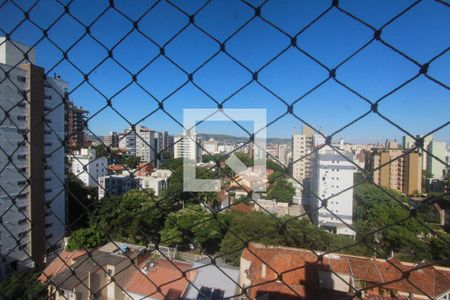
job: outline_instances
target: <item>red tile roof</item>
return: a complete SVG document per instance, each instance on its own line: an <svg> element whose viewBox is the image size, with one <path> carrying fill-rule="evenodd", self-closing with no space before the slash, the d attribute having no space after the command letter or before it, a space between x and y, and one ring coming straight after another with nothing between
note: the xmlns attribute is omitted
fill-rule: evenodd
<svg viewBox="0 0 450 300"><path fill-rule="evenodd" d="M162 259L159 259L154 262L154 266L148 268L147 274L142 271L137 271L131 280L126 290L131 293L144 297L145 296L157 299L180 299L187 287L188 283L182 272L188 271L192 266L191 264L178 261L170 261ZM195 271L190 271L185 274L189 280L192 280L195 275ZM161 292L157 292L157 287L161 287Z"/></svg>
<svg viewBox="0 0 450 300"><path fill-rule="evenodd" d="M248 249L244 249L241 258L251 262L249 269L245 271L253 287L249 289L250 297L254 298L257 294L275 292L299 299L322 299L324 290L319 288L319 272L333 272L351 279L347 283L354 284L355 279L366 282L367 293L378 294L375 285L382 285L382 288L407 294L412 293L416 295L426 295L432 297L438 296L445 292L450 290L450 268L432 266L416 269L416 265L409 263L401 262L395 258L388 260L339 254L326 255L321 263L317 260L317 256L309 250L283 247L272 247L251 243ZM405 271L409 271L409 283L403 276ZM282 274L282 281L278 280L278 274ZM349 287L347 292L354 291ZM263 271L265 268L265 277Z"/></svg>
<svg viewBox="0 0 450 300"><path fill-rule="evenodd" d="M76 259L86 254L86 250L76 250L74 251L64 251L59 254L44 270L39 277L38 280L42 282L46 282L50 278L53 276L66 269L76 261Z"/></svg>

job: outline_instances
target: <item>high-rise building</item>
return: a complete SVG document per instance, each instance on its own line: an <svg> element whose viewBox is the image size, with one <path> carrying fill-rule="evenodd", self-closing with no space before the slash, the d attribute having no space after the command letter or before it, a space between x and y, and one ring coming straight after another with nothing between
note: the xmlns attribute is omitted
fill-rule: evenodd
<svg viewBox="0 0 450 300"><path fill-rule="evenodd" d="M0 41L0 68L5 72L0 72L0 88L1 102L0 119L3 120L0 125L0 170L0 183L2 187L0 191L0 212L3 226L0 227L0 255L4 260L0 262L0 275L4 276L8 272L18 269L26 269L34 265L43 263L46 254L62 246L65 229L65 196L63 183L65 179L65 150L61 143L65 136L65 114L63 102L67 83L58 78L46 78L44 69L35 65L35 50L2 37ZM24 60L24 53L28 53L28 59Z"/></svg>
<svg viewBox="0 0 450 300"><path fill-rule="evenodd" d="M185 133L174 138L174 158L184 158L188 159L192 161L199 162L201 161L201 153L200 148L197 144L201 144L201 139L197 138L197 134L195 132L191 132L189 136Z"/></svg>
<svg viewBox="0 0 450 300"><path fill-rule="evenodd" d="M436 178L437 179L441 178L445 176L447 171L446 165L444 163L446 162L447 148L446 142L436 141L432 141L428 144L427 151L428 151L427 158L427 164L426 169L428 173L432 174L432 178Z"/></svg>
<svg viewBox="0 0 450 300"><path fill-rule="evenodd" d="M286 167L288 165L289 161L289 149L288 145L284 144L280 144L279 146L278 144L278 155L277 153L278 160L282 165Z"/></svg>
<svg viewBox="0 0 450 300"><path fill-rule="evenodd" d="M409 195L421 192L422 184L422 160L420 154L417 152L406 153L404 149L398 148L374 148L371 153L368 153L366 157L366 168L373 174L373 182L378 185L396 190Z"/></svg>
<svg viewBox="0 0 450 300"><path fill-rule="evenodd" d="M71 172L79 179L83 182L85 186L92 187L98 187L98 178L107 175L107 170L108 162L106 157L97 157L95 149L82 148L79 151L75 151L73 155L68 155Z"/></svg>
<svg viewBox="0 0 450 300"><path fill-rule="evenodd" d="M163 149L170 153L172 150L172 144L171 136L166 131L160 132L150 129L144 126L135 126L133 131L130 127L123 132L118 134L118 146L128 155L136 156L140 158L142 162L151 163L154 167L158 167L163 159Z"/></svg>
<svg viewBox="0 0 450 300"><path fill-rule="evenodd" d="M292 172L293 178L302 183L306 179L311 179L311 155L308 155L313 151L314 141L314 132L309 126L304 126L301 134L294 134L292 138L292 163L293 161Z"/></svg>
<svg viewBox="0 0 450 300"><path fill-rule="evenodd" d="M110 147L117 148L119 147L119 136L117 132L113 131L112 130L109 135L105 136L104 140L104 144Z"/></svg>
<svg viewBox="0 0 450 300"><path fill-rule="evenodd" d="M422 160L422 168L425 170L427 167L427 161L428 155L422 150L424 149L427 150L428 146L432 141L434 136L430 135L424 138L423 143L423 149L419 148L418 151L421 156ZM415 147L415 141L412 137L408 136L403 136L402 143L403 148L406 149L410 149L414 147Z"/></svg>
<svg viewBox="0 0 450 300"><path fill-rule="evenodd" d="M67 139L68 147L73 149L82 147L86 146L85 127L85 122L87 117L88 111L82 109L82 107L78 107L71 102L72 101L67 101L66 107L67 133Z"/></svg>
<svg viewBox="0 0 450 300"><path fill-rule="evenodd" d="M353 154L346 153L342 155L327 145L314 153L312 161L312 190L316 196L311 196L310 203L312 204L313 220L316 224L334 233L343 235L354 236L355 232L347 226L352 224L353 212L353 187L353 174L356 168L353 164ZM327 199L327 208L323 207L322 200Z"/></svg>

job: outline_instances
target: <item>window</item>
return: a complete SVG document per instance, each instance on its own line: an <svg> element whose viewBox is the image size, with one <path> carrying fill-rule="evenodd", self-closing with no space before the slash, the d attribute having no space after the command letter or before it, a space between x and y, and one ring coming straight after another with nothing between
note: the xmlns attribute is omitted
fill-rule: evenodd
<svg viewBox="0 0 450 300"><path fill-rule="evenodd" d="M26 121L27 119L27 117L23 115L18 115L17 118L18 121Z"/></svg>
<svg viewBox="0 0 450 300"><path fill-rule="evenodd" d="M52 180L52 178L51 177L47 177L43 179L45 180L43 181L48 182Z"/></svg>
<svg viewBox="0 0 450 300"><path fill-rule="evenodd" d="M26 107L26 102L23 101L19 103L18 102L17 107L24 108Z"/></svg>
<svg viewBox="0 0 450 300"><path fill-rule="evenodd" d="M49 234L44 237L47 239L51 239L53 236L53 234Z"/></svg>
<svg viewBox="0 0 450 300"><path fill-rule="evenodd" d="M20 76L17 76L17 80L21 82L26 82L26 77L22 76L18 75Z"/></svg>
<svg viewBox="0 0 450 300"><path fill-rule="evenodd" d="M26 231L22 232L21 231L18 235L18 238L21 239L25 237L26 237L28 232Z"/></svg>
<svg viewBox="0 0 450 300"><path fill-rule="evenodd" d="M45 189L45 193L51 193L52 191L52 190L50 187L49 189Z"/></svg>
<svg viewBox="0 0 450 300"><path fill-rule="evenodd" d="M28 243L23 243L25 244L20 244L18 248L20 250L24 250L27 246Z"/></svg>
<svg viewBox="0 0 450 300"><path fill-rule="evenodd" d="M23 186L27 184L28 183L24 180L22 181L18 181L17 185L18 183L18 186Z"/></svg>
<svg viewBox="0 0 450 300"><path fill-rule="evenodd" d="M45 134L48 135L52 134L53 133L49 130L45 130Z"/></svg>
<svg viewBox="0 0 450 300"><path fill-rule="evenodd" d="M17 197L18 199L22 199L26 198L28 194L26 193L21 193L23 194L19 194Z"/></svg>
<svg viewBox="0 0 450 300"><path fill-rule="evenodd" d="M51 95L47 95L46 94L45 99L51 100L52 98L52 96Z"/></svg>
<svg viewBox="0 0 450 300"><path fill-rule="evenodd" d="M45 226L45 228L48 228L52 226L52 223L46 223Z"/></svg>
<svg viewBox="0 0 450 300"><path fill-rule="evenodd" d="M27 223L27 219L22 219L18 221L18 224L21 225L25 225Z"/></svg>
<svg viewBox="0 0 450 300"><path fill-rule="evenodd" d="M46 146L52 146L52 143L51 142L47 142L43 145Z"/></svg>
<svg viewBox="0 0 450 300"><path fill-rule="evenodd" d="M20 141L22 142L18 142L17 145L19 147L25 146L26 144L26 142L24 141Z"/></svg>
<svg viewBox="0 0 450 300"><path fill-rule="evenodd" d="M49 111L52 109L50 107L46 106L44 106L44 111Z"/></svg>
<svg viewBox="0 0 450 300"><path fill-rule="evenodd" d="M19 155L18 154L17 159L22 160L26 160L27 156L26 154L21 154L23 155Z"/></svg>
<svg viewBox="0 0 450 300"><path fill-rule="evenodd" d="M25 213L27 209L27 206L20 206L22 207L18 207L18 211L21 212Z"/></svg>

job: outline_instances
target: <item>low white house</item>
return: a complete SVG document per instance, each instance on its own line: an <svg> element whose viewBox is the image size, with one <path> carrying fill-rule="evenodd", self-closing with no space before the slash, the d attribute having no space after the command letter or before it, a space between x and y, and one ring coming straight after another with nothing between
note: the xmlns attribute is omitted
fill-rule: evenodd
<svg viewBox="0 0 450 300"><path fill-rule="evenodd" d="M140 176L136 177L138 189L149 189L153 190L156 196L160 195L161 191L167 189L168 185L168 180L172 173L170 170L169 170L162 169L154 171L150 176Z"/></svg>

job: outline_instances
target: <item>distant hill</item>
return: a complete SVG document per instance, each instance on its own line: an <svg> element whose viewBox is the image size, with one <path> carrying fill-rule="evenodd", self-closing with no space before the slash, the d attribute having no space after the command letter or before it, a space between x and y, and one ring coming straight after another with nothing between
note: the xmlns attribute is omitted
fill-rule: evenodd
<svg viewBox="0 0 450 300"><path fill-rule="evenodd" d="M197 136L203 140L207 140L211 138L213 138L218 141L221 142L227 141L236 143L248 141L248 137L239 137L230 135L222 134L214 134L198 133ZM291 139L281 138L267 138L267 143L285 144L289 144L291 143Z"/></svg>

